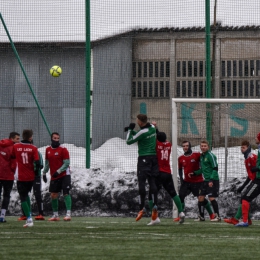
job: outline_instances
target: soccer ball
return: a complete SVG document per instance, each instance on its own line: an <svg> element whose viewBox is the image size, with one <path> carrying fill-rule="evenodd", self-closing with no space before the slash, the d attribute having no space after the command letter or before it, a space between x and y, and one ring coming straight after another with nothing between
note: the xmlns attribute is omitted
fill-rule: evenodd
<svg viewBox="0 0 260 260"><path fill-rule="evenodd" d="M54 77L59 77L61 75L62 71L61 67L56 65L54 66L50 69L50 74Z"/></svg>

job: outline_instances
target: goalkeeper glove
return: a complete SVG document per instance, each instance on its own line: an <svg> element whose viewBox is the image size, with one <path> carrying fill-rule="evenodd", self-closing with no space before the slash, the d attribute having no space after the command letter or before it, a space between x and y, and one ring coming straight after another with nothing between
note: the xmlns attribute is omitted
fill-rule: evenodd
<svg viewBox="0 0 260 260"><path fill-rule="evenodd" d="M43 180L46 184L47 182L47 178L46 174L43 174Z"/></svg>
<svg viewBox="0 0 260 260"><path fill-rule="evenodd" d="M124 132L127 132L129 128L128 127L124 127Z"/></svg>
<svg viewBox="0 0 260 260"><path fill-rule="evenodd" d="M53 178L57 178L59 175L60 174L56 171L52 176Z"/></svg>
<svg viewBox="0 0 260 260"><path fill-rule="evenodd" d="M134 129L136 124L134 123L130 123L128 129L129 131L129 129L133 130Z"/></svg>
<svg viewBox="0 0 260 260"><path fill-rule="evenodd" d="M259 171L259 168L255 166L256 167L252 167L250 170L251 172L255 172Z"/></svg>

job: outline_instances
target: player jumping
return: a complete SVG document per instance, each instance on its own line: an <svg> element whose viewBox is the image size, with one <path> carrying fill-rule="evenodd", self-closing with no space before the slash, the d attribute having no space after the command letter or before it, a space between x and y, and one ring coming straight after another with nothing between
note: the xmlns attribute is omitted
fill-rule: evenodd
<svg viewBox="0 0 260 260"><path fill-rule="evenodd" d="M184 221L185 217L180 199L176 192L173 181L171 171L170 162L170 158L172 146L172 144L166 140L167 138L165 133L163 132L157 132L157 136L156 149L159 168L159 175L156 179L156 183L158 191L159 191L162 186L163 186L165 190L166 190L173 200L179 212L179 222L181 225ZM153 225L161 223L158 217L155 221L151 220L151 222L147 225ZM155 123L154 121L153 124ZM149 196L150 197L150 193Z"/></svg>
<svg viewBox="0 0 260 260"><path fill-rule="evenodd" d="M137 117L137 123L141 129L137 132L133 130L135 127L135 123L130 123L129 127L125 127L125 131L128 131L126 141L128 145L138 142L138 155L137 174L139 190L139 204L140 210L136 218L136 221L139 221L146 212L145 205L146 190L145 188L146 180L148 180L149 186L149 191L152 197L153 202L152 217L153 222L158 218L157 199L157 187L155 183L155 179L159 174L157 158L156 153L156 130L154 125L150 124L147 120L147 116L143 114L139 114Z"/></svg>

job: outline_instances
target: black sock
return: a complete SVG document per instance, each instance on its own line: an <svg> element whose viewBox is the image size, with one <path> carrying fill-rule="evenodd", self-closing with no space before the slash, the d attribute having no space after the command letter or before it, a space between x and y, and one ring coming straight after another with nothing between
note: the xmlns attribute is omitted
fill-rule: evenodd
<svg viewBox="0 0 260 260"><path fill-rule="evenodd" d="M218 205L217 201L215 199L211 201L211 203L215 214L216 213L219 217L219 212Z"/></svg>
<svg viewBox="0 0 260 260"><path fill-rule="evenodd" d="M204 218L204 201L200 202L200 200L198 203L199 213L202 218Z"/></svg>

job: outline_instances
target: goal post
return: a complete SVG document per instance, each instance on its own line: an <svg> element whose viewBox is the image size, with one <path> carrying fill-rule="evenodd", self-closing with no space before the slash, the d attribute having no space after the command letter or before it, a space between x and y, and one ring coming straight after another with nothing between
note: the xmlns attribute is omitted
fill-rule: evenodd
<svg viewBox="0 0 260 260"><path fill-rule="evenodd" d="M247 139L254 145L254 139L257 133L260 132L260 99L225 99L203 98L172 98L172 121L171 125L172 129L172 169L174 185L178 188L178 159L181 149L181 142L185 140L191 141L193 147L199 150L199 146L201 139L206 140L208 136L206 122L206 118L209 114L212 118L212 124L211 126L213 130L211 135L212 141L213 152L217 152L218 161L221 181L226 182L228 177L233 177L238 175L243 176L245 172L244 161L241 153L237 146L240 146L242 140ZM176 209L173 209L173 216L176 216Z"/></svg>

